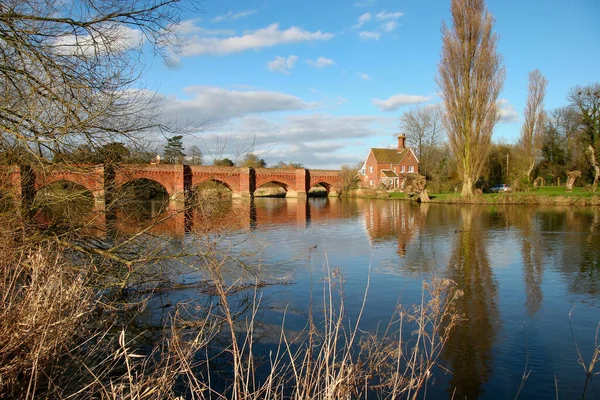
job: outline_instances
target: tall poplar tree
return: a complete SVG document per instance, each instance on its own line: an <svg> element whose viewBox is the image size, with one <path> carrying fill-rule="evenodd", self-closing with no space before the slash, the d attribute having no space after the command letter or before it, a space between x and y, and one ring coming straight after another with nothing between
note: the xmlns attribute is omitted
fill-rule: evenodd
<svg viewBox="0 0 600 400"><path fill-rule="evenodd" d="M459 175L462 179L462 197L469 198L473 196L473 186L482 172L490 147L493 128L498 120L497 100L504 82L505 71L497 47L498 35L492 32L494 18L488 13L483 0L451 0L452 28L447 27L443 22L442 29L443 44L440 62L438 68L439 74L436 78L446 110L445 123L450 145L457 161Z"/></svg>
<svg viewBox="0 0 600 400"><path fill-rule="evenodd" d="M529 182L531 179L531 173L534 169L537 158L541 152L543 136L543 131L545 127L545 120L544 101L547 83L547 79L543 76L539 70L535 69L529 73L528 97L524 114L525 120L521 129L520 145L524 153L525 161L525 174Z"/></svg>

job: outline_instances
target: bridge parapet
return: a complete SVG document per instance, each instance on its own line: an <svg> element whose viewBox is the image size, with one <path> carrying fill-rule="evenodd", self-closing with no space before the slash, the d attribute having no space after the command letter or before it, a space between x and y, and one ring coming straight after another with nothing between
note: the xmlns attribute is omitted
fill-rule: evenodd
<svg viewBox="0 0 600 400"><path fill-rule="evenodd" d="M310 172L311 176L320 175L318 176L323 176L340 177L340 171L338 170L326 170L310 169Z"/></svg>

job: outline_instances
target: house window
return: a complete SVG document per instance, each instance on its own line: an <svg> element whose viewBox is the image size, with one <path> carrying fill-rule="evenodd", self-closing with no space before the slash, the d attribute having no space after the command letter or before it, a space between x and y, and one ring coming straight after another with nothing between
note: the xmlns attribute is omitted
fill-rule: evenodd
<svg viewBox="0 0 600 400"><path fill-rule="evenodd" d="M408 172L413 173L414 171L414 165L413 167L412 165L408 167Z"/></svg>
<svg viewBox="0 0 600 400"><path fill-rule="evenodd" d="M369 180L369 185L372 186L373 186L373 180Z"/></svg>
<svg viewBox="0 0 600 400"><path fill-rule="evenodd" d="M401 171L402 173L405 172L405 167L403 164L401 167Z"/></svg>
<svg viewBox="0 0 600 400"><path fill-rule="evenodd" d="M373 166L369 166L369 172L372 173L373 173Z"/></svg>

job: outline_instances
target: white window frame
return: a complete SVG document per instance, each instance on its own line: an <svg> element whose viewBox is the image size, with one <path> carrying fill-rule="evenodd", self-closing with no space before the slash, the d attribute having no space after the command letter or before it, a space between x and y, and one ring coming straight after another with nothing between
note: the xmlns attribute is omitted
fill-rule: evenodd
<svg viewBox="0 0 600 400"><path fill-rule="evenodd" d="M401 167L401 172L404 173L405 171L405 167L403 164Z"/></svg>
<svg viewBox="0 0 600 400"><path fill-rule="evenodd" d="M409 173L413 173L414 171L414 166L410 165L409 167L408 165L408 171Z"/></svg>
<svg viewBox="0 0 600 400"><path fill-rule="evenodd" d="M369 166L369 173L373 173L373 166Z"/></svg>
<svg viewBox="0 0 600 400"><path fill-rule="evenodd" d="M372 186L373 186L373 180L369 180L369 185Z"/></svg>

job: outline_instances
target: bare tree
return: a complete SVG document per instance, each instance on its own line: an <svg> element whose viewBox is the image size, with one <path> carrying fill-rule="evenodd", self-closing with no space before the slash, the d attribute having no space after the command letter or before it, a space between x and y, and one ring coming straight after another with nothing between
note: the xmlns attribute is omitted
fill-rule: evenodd
<svg viewBox="0 0 600 400"><path fill-rule="evenodd" d="M188 160L188 162L192 165L202 165L203 163L203 155L200 149L195 145L194 145L189 149L190 156Z"/></svg>
<svg viewBox="0 0 600 400"><path fill-rule="evenodd" d="M148 46L160 53L173 41L179 21L180 4L178 0L134 0L125 2L96 0L55 1L51 0L7 0L0 3L0 85L3 95L0 101L0 150L10 150L18 142L41 161L69 147L86 143L93 147L114 141L120 141L144 130L165 128L155 113L150 112L148 105L157 105L147 91L131 88L143 69L142 50Z"/></svg>
<svg viewBox="0 0 600 400"><path fill-rule="evenodd" d="M582 133L581 137L590 164L594 172L594 178L591 190L596 191L600 174L600 164L597 158L597 152L600 151L600 83L596 83L583 87L576 87L571 90L569 97L570 103L578 110Z"/></svg>
<svg viewBox="0 0 600 400"><path fill-rule="evenodd" d="M547 80L539 70L535 69L529 73L528 97L524 113L525 120L521 129L520 143L525 159L525 174L529 183L531 180L531 174L535 166L536 161L541 151L543 139L543 132L545 125L544 99L547 85Z"/></svg>
<svg viewBox="0 0 600 400"><path fill-rule="evenodd" d="M240 167L262 168L266 168L267 164L265 160L253 153L247 153L238 163Z"/></svg>
<svg viewBox="0 0 600 400"><path fill-rule="evenodd" d="M432 105L434 106L418 107L403 113L400 119L400 127L402 132L406 134L408 145L416 150L417 156L420 161L420 173L427 174L432 167L433 161L431 155L435 152L435 148L440 144L444 130L443 125L443 113L441 105Z"/></svg>
<svg viewBox="0 0 600 400"><path fill-rule="evenodd" d="M451 9L453 24L452 30L443 23L442 28L443 44L441 58L438 68L439 74L436 80L439 86L446 110L444 121L452 150L457 160L458 171L462 178L462 197L473 197L473 186L478 178L487 159L493 128L498 120L497 101L499 93L503 85L505 73L497 47L498 36L492 32L494 19L487 11L483 0L452 0Z"/></svg>

